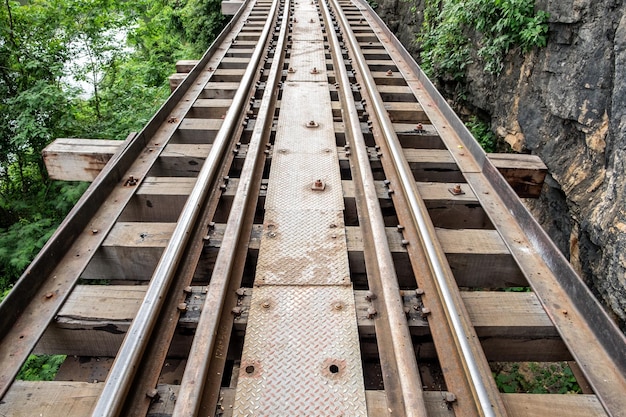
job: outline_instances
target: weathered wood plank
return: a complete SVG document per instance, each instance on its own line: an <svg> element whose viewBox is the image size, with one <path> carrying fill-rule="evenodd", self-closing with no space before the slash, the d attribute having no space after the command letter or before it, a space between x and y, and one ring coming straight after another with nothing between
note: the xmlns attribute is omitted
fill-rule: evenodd
<svg viewBox="0 0 626 417"><path fill-rule="evenodd" d="M78 286L57 316L55 321L46 332L36 349L38 353L62 353L81 356L112 356L120 345L133 317L139 308L146 290L146 286ZM563 356L558 334L533 293L469 292L461 292L462 296L479 336L486 341L487 351L498 360L516 359L529 343L550 348L523 354L530 360L540 360L546 358L553 360L569 359L569 355ZM421 301L414 291L403 291L403 301L407 311L407 320L412 333L417 336L429 335L428 322L421 317ZM187 311L179 318L179 327L195 329L204 300L203 287L193 287L193 291L187 298ZM374 320L368 318L367 310L372 305L366 298L366 291L354 291L359 333L364 337L375 335ZM243 331L247 322L252 290L248 287L241 299L242 313L235 321L235 329ZM504 304L513 314L502 314ZM172 350L173 354L183 351Z"/></svg>
<svg viewBox="0 0 626 417"><path fill-rule="evenodd" d="M608 417L597 397L593 395L525 394L504 394L502 395L509 417L541 417L557 415L571 417Z"/></svg>
<svg viewBox="0 0 626 417"><path fill-rule="evenodd" d="M175 227L175 223L117 222L105 239L103 243L94 256L81 276L84 279L111 279L144 280L150 279L161 255Z"/></svg>
<svg viewBox="0 0 626 417"><path fill-rule="evenodd" d="M188 73L197 65L199 61L197 60L178 60L176 63L176 69L177 73Z"/></svg>
<svg viewBox="0 0 626 417"><path fill-rule="evenodd" d="M199 98L208 99L232 99L237 91L239 83L235 82L209 82L205 87Z"/></svg>
<svg viewBox="0 0 626 417"><path fill-rule="evenodd" d="M93 181L104 167L108 161L118 149L122 142L117 140L87 139L71 138L59 138L44 148L42 153L44 161L49 177L56 180L77 181Z"/></svg>
<svg viewBox="0 0 626 417"><path fill-rule="evenodd" d="M34 417L38 416L55 417L77 417L90 415L104 384L96 383L61 381L52 381L48 382L38 381L15 381L12 385L0 404L0 415L15 417Z"/></svg>
<svg viewBox="0 0 626 417"><path fill-rule="evenodd" d="M196 144L208 144L213 143L216 135L223 123L223 119L219 118L184 118L170 141L171 144L175 143Z"/></svg>
<svg viewBox="0 0 626 417"><path fill-rule="evenodd" d="M223 122L221 117L227 110L231 101L230 95L223 90L206 88L206 96L210 98L196 100L193 117L184 118L174 135L172 141L164 151L161 158L184 157L192 157L187 161L178 161L179 168L174 168L171 175L190 175L199 169L194 167L200 164L211 148L201 146L211 144ZM44 150L44 160L53 179L92 181L119 146L119 141L75 139L59 139ZM396 124L396 130L400 131L401 141L410 147L403 150L418 182L455 183L464 183L463 177L449 152L444 149L423 149L437 147L440 142L439 137L430 133L415 133L413 124ZM532 155L490 154L495 164L516 191L523 197L538 197L547 171L545 167L538 157ZM344 148L338 148L340 161L347 161ZM199 145L184 149L175 145ZM378 157L372 156L373 162L377 162ZM224 93L222 98L216 91ZM445 192L450 186L445 184ZM463 190L468 194L469 187ZM169 174L161 173L164 177ZM414 103L403 103L410 105Z"/></svg>
<svg viewBox="0 0 626 417"><path fill-rule="evenodd" d="M232 99L197 99L189 113L188 117L194 118L215 119L223 118L232 104Z"/></svg>
<svg viewBox="0 0 626 417"><path fill-rule="evenodd" d="M148 190L138 195L128 210L120 220L124 220L137 216L135 221L120 221L113 228L83 274L84 279L119 279L148 280L175 226L175 211L170 214L169 222L146 221L147 218L166 219L166 215L150 215L147 200L153 205L184 204L185 195L181 193L192 185L183 181L175 181L167 189L168 195L161 194L152 202L153 194ZM470 229L457 230L438 228L437 233L459 286L479 288L504 288L514 286L526 286L527 282L496 230ZM362 259L363 246L360 228L349 225L346 229L347 248L350 254L357 259ZM403 236L395 227L387 227L386 231L391 251L395 253L407 253L402 243ZM210 233L207 247L219 248L223 234L224 224L218 223ZM253 228L249 246L250 250L258 250L262 226L256 224ZM146 188L165 188L164 184L153 185L150 180ZM402 269L410 275L410 265ZM182 192L177 194L176 187L179 183ZM355 265L353 273L366 273L357 269Z"/></svg>
<svg viewBox="0 0 626 417"><path fill-rule="evenodd" d="M169 81L170 91L173 92L182 82L186 77L188 75L185 73L175 73L171 75L168 77Z"/></svg>
<svg viewBox="0 0 626 417"><path fill-rule="evenodd" d="M492 153L487 155L491 161L515 191L521 198L538 198L541 193L544 181L548 171L546 166L543 162L537 155L515 154L494 154Z"/></svg>
<svg viewBox="0 0 626 417"><path fill-rule="evenodd" d="M146 177L139 188L120 216L119 221L126 222L176 222L195 183L196 178L192 177Z"/></svg>
<svg viewBox="0 0 626 417"><path fill-rule="evenodd" d="M0 415L19 417L45 416L50 417L83 417L90 414L105 383L96 383L61 381L15 381L0 405ZM608 416L595 395L525 394L501 394L510 417L543 417L554 414L557 409L559 414L571 417L604 417ZM160 397L151 405L148 416L171 416L179 386L160 383L157 388ZM424 391L424 399L430 417L452 417L454 414L443 400L446 392L434 391ZM386 394L382 391L365 390L369 417L387 417ZM222 388L220 397L225 417L232 415L235 388Z"/></svg>
<svg viewBox="0 0 626 417"><path fill-rule="evenodd" d="M429 120L421 105L416 102L386 102L384 106L388 113L390 118L393 123L429 123Z"/></svg>

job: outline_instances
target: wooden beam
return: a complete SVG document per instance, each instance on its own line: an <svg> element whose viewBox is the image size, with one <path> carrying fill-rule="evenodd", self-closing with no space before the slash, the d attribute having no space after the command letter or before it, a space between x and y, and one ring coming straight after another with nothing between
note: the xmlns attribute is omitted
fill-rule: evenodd
<svg viewBox="0 0 626 417"><path fill-rule="evenodd" d="M38 344L35 352L51 354L61 353L80 356L113 356L118 349L133 318L141 304L146 290L146 286L111 286L83 285L76 288ZM549 318L533 293L461 292L462 296L478 334L485 345L490 359L501 361L512 360L566 360L570 358ZM402 299L407 312L407 320L412 334L417 337L429 335L428 322L421 315L421 302L415 291L402 291ZM195 329L204 300L204 287L196 286L186 299L187 310L179 319L179 328ZM371 304L365 297L366 291L354 291L359 334L365 338L375 336L374 319L369 319L367 311ZM235 330L244 331L247 321L252 289L246 288L241 299L242 313L235 321ZM176 345L170 351L170 357L182 356L190 341L189 332L181 331ZM427 351L422 352L422 357L430 357L436 353ZM502 314L504 304L513 314ZM528 349L529 344L537 345L538 349Z"/></svg>
<svg viewBox="0 0 626 417"><path fill-rule="evenodd" d="M182 82L186 77L188 75L185 73L175 73L171 75L168 77L169 81L170 91L173 92Z"/></svg>
<svg viewBox="0 0 626 417"><path fill-rule="evenodd" d="M176 223L167 223L117 222L111 230L81 276L84 279L105 279L146 280L150 279L161 255L168 242Z"/></svg>
<svg viewBox="0 0 626 417"><path fill-rule="evenodd" d="M197 65L199 61L197 60L180 60L176 62L176 69L177 73L188 73Z"/></svg>
<svg viewBox="0 0 626 417"><path fill-rule="evenodd" d="M76 181L93 181L97 176L122 143L122 141L114 140L67 138L58 138L43 149L43 160L50 178L57 180Z"/></svg>
<svg viewBox="0 0 626 417"><path fill-rule="evenodd" d="M44 160L52 177L57 179L92 181L116 150L121 142L115 141L80 139L58 139L44 150ZM197 117L211 117L207 119L191 117L184 119L174 136L173 142L162 157L179 157L192 156L196 162L186 162L194 166L206 157L209 148L204 149L201 145L209 145L223 122L221 117L227 110L231 100L228 93L218 94L214 88L206 88L206 98L199 99L193 107ZM512 154L489 154L490 158L516 191L523 197L538 197L547 171L546 167L537 156ZM405 148L404 152L418 182L455 183L464 183L463 177L449 152L444 149ZM411 142L422 141L439 142L438 138L429 134L415 134L408 130L403 141ZM347 161L344 148L338 148L340 161ZM182 147L176 145L193 145L200 145L196 148L191 147L181 152ZM400 128L414 126L409 124L399 124ZM378 158L373 153L372 162L377 163Z"/></svg>
<svg viewBox="0 0 626 417"><path fill-rule="evenodd" d="M94 383L66 381L15 381L0 404L0 415L19 417L45 416L50 417L83 417L90 414L104 386L102 382ZM509 417L543 417L554 414L557 409L559 415L565 415L569 417L608 417L596 395L540 394L501 394ZM149 415L171 416L179 385L160 384L156 387L160 397L150 405ZM454 413L452 408L448 408L444 400L446 393L441 391L424 391L426 407L430 417L452 417ZM368 417L388 417L385 391L366 390ZM220 404L223 409L223 417L232 416L235 388L221 388Z"/></svg>
<svg viewBox="0 0 626 417"><path fill-rule="evenodd" d="M520 198L537 198L540 196L544 181L548 171L547 167L537 155L517 154L496 154L492 153L487 155L491 161L515 191Z"/></svg>
<svg viewBox="0 0 626 417"><path fill-rule="evenodd" d="M608 417L597 397L593 395L542 394L503 394L502 396L509 417L542 417L556 415L571 417Z"/></svg>

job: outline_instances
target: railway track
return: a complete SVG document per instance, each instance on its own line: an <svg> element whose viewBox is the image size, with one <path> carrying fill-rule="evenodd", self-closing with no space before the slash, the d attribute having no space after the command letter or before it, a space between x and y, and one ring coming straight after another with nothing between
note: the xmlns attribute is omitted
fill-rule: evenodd
<svg viewBox="0 0 626 417"><path fill-rule="evenodd" d="M399 43L366 4L346 1L255 1L246 4L141 133L129 136L0 307L0 415L13 416L454 416L539 416L559 414L573 416L626 416L626 340L526 210L515 193ZM580 395L499 393L490 364L509 361L567 362L585 393ZM54 382L14 381L29 353L68 355Z"/></svg>

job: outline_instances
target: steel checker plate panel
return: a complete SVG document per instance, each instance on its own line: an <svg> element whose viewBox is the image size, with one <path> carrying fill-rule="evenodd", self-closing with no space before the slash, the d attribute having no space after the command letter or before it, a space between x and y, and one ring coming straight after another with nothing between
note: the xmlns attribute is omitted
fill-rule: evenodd
<svg viewBox="0 0 626 417"><path fill-rule="evenodd" d="M334 133L334 125L331 108L331 102L327 83L287 82L283 89L282 101L297 104L282 108L279 117L276 128L277 129L275 147L275 153L331 153L336 155L336 143ZM310 121L315 122L315 127L306 127Z"/></svg>
<svg viewBox="0 0 626 417"><path fill-rule="evenodd" d="M233 415L238 417L249 416L351 416L358 417L367 415L353 295L351 287L291 287L274 286L254 288L242 358Z"/></svg>
<svg viewBox="0 0 626 417"><path fill-rule="evenodd" d="M344 223L342 211L328 211L313 210L309 211L266 211L264 227L256 270L255 285L349 285L350 281Z"/></svg>
<svg viewBox="0 0 626 417"><path fill-rule="evenodd" d="M331 208L337 210L343 210L343 202L342 187L337 158L332 155L308 155L304 154L284 155L279 155L272 159L272 172L282 172L282 175L271 176L268 185L265 206L265 210L322 210ZM312 189L318 179L322 180L325 186L324 190L316 190Z"/></svg>

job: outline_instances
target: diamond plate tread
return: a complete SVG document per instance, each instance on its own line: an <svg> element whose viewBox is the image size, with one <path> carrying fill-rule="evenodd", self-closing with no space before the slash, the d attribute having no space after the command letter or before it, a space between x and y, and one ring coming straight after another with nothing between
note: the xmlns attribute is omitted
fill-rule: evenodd
<svg viewBox="0 0 626 417"><path fill-rule="evenodd" d="M344 206L343 202L342 187L337 158L332 155L316 155L296 154L294 155L280 155L272 160L272 172L281 172L281 175L271 175L268 183L265 210L322 210L328 209L343 210ZM317 179L323 180L325 186L324 190L312 190Z"/></svg>
<svg viewBox="0 0 626 417"><path fill-rule="evenodd" d="M239 417L248 416L346 416L363 417L367 416L354 301L351 287L292 287L273 286L254 288L236 392L233 416Z"/></svg>
<svg viewBox="0 0 626 417"><path fill-rule="evenodd" d="M294 15L298 22L293 23L292 40L292 44L289 61L290 67L294 68L297 72L287 75L287 81L327 82L326 63L323 34L321 33L318 13L313 5L305 5L306 9L295 12ZM314 67L318 70L318 74L312 74L311 71ZM324 86L327 92L328 87Z"/></svg>
<svg viewBox="0 0 626 417"><path fill-rule="evenodd" d="M332 153L336 155L336 146L330 96L327 83L286 82L283 87L282 102L292 104L281 108L277 125L276 141L274 147L276 152L280 153L284 150L300 153ZM316 122L314 127L307 127L310 121Z"/></svg>
<svg viewBox="0 0 626 417"><path fill-rule="evenodd" d="M256 271L255 285L350 285L349 267L343 215L342 211L327 211L313 210L311 211L266 211Z"/></svg>

